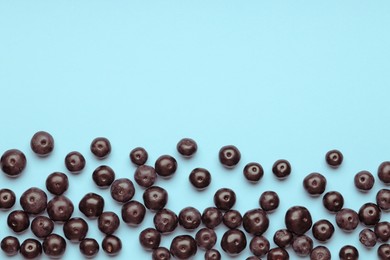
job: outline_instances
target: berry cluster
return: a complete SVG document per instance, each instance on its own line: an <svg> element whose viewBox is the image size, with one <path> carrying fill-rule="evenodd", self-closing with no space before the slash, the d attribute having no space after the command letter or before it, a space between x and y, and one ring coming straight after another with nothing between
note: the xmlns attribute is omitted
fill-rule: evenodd
<svg viewBox="0 0 390 260"><path fill-rule="evenodd" d="M199 248L205 250L204 259L221 259L221 253L214 247L218 239L214 229L222 223L228 228L220 240L221 248L229 255L239 255L248 245L246 233L250 235L249 248L253 256L246 259L259 259L266 256L268 260L284 260L290 257L285 248L291 246L296 255L316 260L324 260L331 259L331 253L325 245L314 246L313 240L306 233L310 231L315 239L323 243L332 238L335 228L329 220L321 219L313 223L311 214L306 207L297 205L289 208L285 214L285 228L277 230L273 236L273 240L277 247L271 249L269 240L263 235L270 225L269 215L279 207L280 199L275 191L266 191L261 194L259 200L260 207L242 213L232 208L236 203L236 193L230 188L221 188L214 193L214 206L204 209L202 213L194 207L186 207L177 214L166 207L168 200L168 193L164 188L154 185L157 178L169 178L176 172L178 165L176 159L169 155L162 155L156 161L154 167L147 165L148 153L143 147L137 147L130 152L130 161L137 167L134 173L134 182L143 189L143 203L133 199L137 187L130 178L116 178L114 170L106 165L99 166L92 172L92 180L99 188L110 189L111 198L122 205L120 216L113 211L104 211L104 198L96 193L88 193L79 201L78 208L88 219L97 219L97 227L105 236L100 245L94 238L87 238L89 226L83 218L73 217L74 204L64 193L68 190L69 184L67 174L60 172L53 172L46 177L46 189L54 196L49 200L45 191L36 187L29 188L20 197L20 205L23 210L15 210L8 213L7 224L17 235L30 227L36 238L29 238L20 243L16 236L6 236L1 241L1 249L9 256L20 253L24 258L32 259L40 256L43 252L51 258L61 258L65 252L67 244L66 239L79 244L80 252L86 257L92 258L97 255L101 246L107 255L114 256L122 250L122 240L113 234L120 226L120 217L124 223L131 226L137 226L142 223L148 211L153 213L154 228L146 228L139 233L139 242L143 248L152 252L152 260L167 260L172 256L178 259L188 259L194 256ZM376 202L364 203L358 211L344 207L344 199L341 193L336 191L329 191L325 193L327 181L322 174L314 172L303 178L303 187L310 196L322 196L323 206L330 212L335 214L335 220L338 228L345 232L354 231L361 222L365 227L359 234L359 240L366 248L373 248L377 242L383 243L376 249L379 259L390 260L390 246L387 242L390 237L390 223L381 219L382 212L390 211L390 190L382 189L377 192ZM0 163L2 171L11 178L18 177L26 167L27 161L25 154L16 148L3 152ZM36 155L43 157L47 156L54 150L54 139L49 133L41 131L36 133L31 140L31 148ZM221 148L219 152L219 161L226 168L235 168L241 159L240 151L232 144ZM189 180L195 189L202 191L210 185L212 177L209 171L203 168L194 168L189 175ZM74 151L66 155L64 163L69 172L75 174L80 173L85 168L86 160L81 153ZM111 144L107 138L99 137L92 141L90 149L96 158L105 159L111 152ZM354 184L359 191L366 192L372 190L375 180L374 176L367 171L361 171L354 176ZM243 169L243 175L250 182L259 182L265 173L260 163L250 162ZM280 159L273 164L272 171L276 178L281 180L287 178L293 170L288 160ZM177 143L177 151L183 156L189 158L195 154L198 148L195 141L185 137ZM178 225L189 231L196 231L195 237L188 235L180 235L173 238L169 249L159 245L163 235L174 232ZM10 210L16 202L16 195L11 189L0 189L0 209ZM331 150L324 157L330 167L337 168L343 163L343 154L337 150ZM353 245L344 245L339 252L339 259L358 260L359 252ZM390 161L382 163L378 168L377 177L386 185L390 184ZM64 237L58 234L53 233L55 223L62 224Z"/></svg>

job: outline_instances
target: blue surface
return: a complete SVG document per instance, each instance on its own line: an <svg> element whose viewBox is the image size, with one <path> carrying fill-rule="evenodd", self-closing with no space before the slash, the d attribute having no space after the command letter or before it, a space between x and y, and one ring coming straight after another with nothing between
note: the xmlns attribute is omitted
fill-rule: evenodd
<svg viewBox="0 0 390 260"><path fill-rule="evenodd" d="M100 163L112 166L118 177L133 177L134 167L129 163L128 152L136 146L144 146L150 154L148 164L153 165L158 155L171 154L178 158L179 169L171 180L158 179L157 183L169 191L170 198L167 207L177 212L185 206L192 205L202 210L211 205L214 192L221 187L233 188L238 196L235 208L243 211L257 207L260 194L266 190L276 190L281 196L281 207L270 216L271 225L265 235L271 240L275 230L284 227L284 213L292 205L305 205L311 210L314 220L326 217L335 225L334 216L324 211L320 198L309 198L302 188L302 178L313 171L319 171L328 178L327 191L340 190L345 198L345 206L357 210L363 203L375 200L376 191L385 186L377 179L373 191L364 195L355 190L353 183L353 175L363 169L375 172L381 162L389 159L390 140L389 135L390 7L389 1L366 2L344 1L245 2L212 1L0 1L0 98L1 123L0 152L13 148L21 149L28 156L28 167L20 178L11 180L0 174L1 187L12 187L18 197L30 186L44 187L44 179L53 171L66 171L63 160L68 151L77 150L85 155L88 165L80 175L69 175L71 185L67 194L76 204L75 216L82 216L76 206L86 192L98 192L106 198L106 209L120 213L120 205L112 201L107 190L98 190L91 179L91 173ZM142 229L154 225L149 212L142 225L135 229L122 223L117 235L123 240L123 251L116 259L149 259L150 254L138 245L138 234ZM376 259L376 248L367 251L358 244L358 233L364 227L360 227L349 235L337 229L333 239L327 244L336 260L340 248L345 244L352 244L358 247L362 259ZM30 137L38 130L46 130L54 136L56 143L54 154L44 159L36 158L29 147ZM219 147L233 143L242 151L242 160L235 170L224 170L216 159ZM210 169L213 179L211 186L204 192L194 192L188 181L189 171L200 166ZM89 151L90 142L97 136L104 136L112 140L113 152L107 160L97 161ZM242 176L242 168L249 161L259 161L265 169L265 177L256 185L249 185ZM174 148L181 137L193 137L199 144L198 154L191 160L181 159ZM277 181L271 173L272 162L281 158L289 159L294 169L287 181ZM339 148L346 156L342 167L337 170L328 168L323 159L327 150ZM5 223L7 212L0 212L1 237L12 234ZM69 243L65 259L79 258L78 246ZM94 221L89 221L90 229L88 236L102 239ZM225 228L221 225L218 229L217 249ZM162 245L168 247L173 235L163 237ZM247 250L235 259L245 259L251 253ZM142 190L138 189L134 198L142 201ZM204 251L200 250L195 259L202 259ZM28 232L21 235L22 240L33 235ZM107 258L102 250L97 259ZM57 226L55 231L63 235L61 227ZM291 259L298 259L290 248ZM390 221L386 212L381 219ZM181 228L174 235L185 233Z"/></svg>

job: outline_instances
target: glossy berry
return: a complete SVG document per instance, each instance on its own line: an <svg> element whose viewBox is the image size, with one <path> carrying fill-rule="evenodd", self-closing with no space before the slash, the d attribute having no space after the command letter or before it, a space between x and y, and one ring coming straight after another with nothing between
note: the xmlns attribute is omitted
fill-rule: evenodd
<svg viewBox="0 0 390 260"><path fill-rule="evenodd" d="M373 186L375 182L374 176L369 172L367 171L361 171L357 173L354 178L354 182L355 186L359 191L366 192L372 189Z"/></svg>
<svg viewBox="0 0 390 260"><path fill-rule="evenodd" d="M49 236L45 237L42 245L44 253L49 257L53 259L56 258L60 258L64 255L66 248L67 245L65 239L61 236L57 234L50 234Z"/></svg>
<svg viewBox="0 0 390 260"><path fill-rule="evenodd" d="M95 157L99 159L103 159L107 157L111 152L111 144L109 140L107 138L103 137L98 137L93 140L90 146L91 153L92 152L95 156Z"/></svg>
<svg viewBox="0 0 390 260"><path fill-rule="evenodd" d="M87 258L91 258L95 257L98 253L100 248L98 242L94 239L90 238L86 238L82 240L79 245L79 249L82 255L86 257Z"/></svg>
<svg viewBox="0 0 390 260"><path fill-rule="evenodd" d="M382 221L384 222L380 222L375 225L374 230L376 236L378 240L378 241L383 242L387 242L390 238L390 223L387 221Z"/></svg>
<svg viewBox="0 0 390 260"><path fill-rule="evenodd" d="M122 248L122 243L119 237L112 235L108 235L103 239L102 244L102 248L105 253L110 256L114 256L119 254Z"/></svg>
<svg viewBox="0 0 390 260"><path fill-rule="evenodd" d="M134 177L135 182L140 186L144 188L147 188L153 185L155 182L157 178L157 175L155 170L153 167L146 165L141 165L135 170Z"/></svg>
<svg viewBox="0 0 390 260"><path fill-rule="evenodd" d="M226 210L224 211L231 209L234 205L236 201L236 196L235 192L231 189L227 188L222 188L218 190L217 190L215 194L214 195L214 203L217 208L221 210Z"/></svg>
<svg viewBox="0 0 390 260"><path fill-rule="evenodd" d="M273 248L268 252L267 256L267 260L288 260L289 258L289 254L285 249L277 247L278 248Z"/></svg>
<svg viewBox="0 0 390 260"><path fill-rule="evenodd" d="M66 191L68 190L69 185L69 181L67 175L63 173L59 172L52 172L47 178L45 183L46 187L47 190L51 193L55 195L61 195Z"/></svg>
<svg viewBox="0 0 390 260"><path fill-rule="evenodd" d="M201 214L196 208L192 207L186 207L180 211L178 218L179 218L179 223L184 229L191 230L198 228L201 223Z"/></svg>
<svg viewBox="0 0 390 260"><path fill-rule="evenodd" d="M361 206L358 213L360 222L367 226L372 226L376 224L380 221L381 215L381 211L379 207L376 204L372 203L365 203L365 204Z"/></svg>
<svg viewBox="0 0 390 260"><path fill-rule="evenodd" d="M217 249L209 249L211 250L207 250L204 255L204 259L207 260L221 260L222 258L221 254L220 253Z"/></svg>
<svg viewBox="0 0 390 260"><path fill-rule="evenodd" d="M311 228L312 224L312 220L311 215L308 209L304 207L300 206L294 206L290 208L289 208L285 215L285 223L288 230L297 235L302 235L308 231Z"/></svg>
<svg viewBox="0 0 390 260"><path fill-rule="evenodd" d="M163 234L167 234L171 233L175 230L178 225L178 216L172 211L168 209L164 208L164 209L157 211L153 219L154 224L156 229L161 233Z"/></svg>
<svg viewBox="0 0 390 260"><path fill-rule="evenodd" d="M98 218L98 227L101 232L107 235L111 235L112 234L119 228L120 222L119 218L116 213L115 213L111 211L105 211L107 212L103 212Z"/></svg>
<svg viewBox="0 0 390 260"><path fill-rule="evenodd" d="M341 248L339 252L339 256L340 260L357 260L359 257L359 253L356 247L355 247L351 245L346 245Z"/></svg>
<svg viewBox="0 0 390 260"><path fill-rule="evenodd" d="M227 211L223 214L223 222L227 228L234 229L239 227L242 223L242 216L240 212L236 210L232 209Z"/></svg>
<svg viewBox="0 0 390 260"><path fill-rule="evenodd" d="M390 161L386 161L382 163L381 163L378 168L377 173L378 177L383 183L387 185L390 184Z"/></svg>
<svg viewBox="0 0 390 260"><path fill-rule="evenodd" d="M213 229L205 228L201 228L196 234L195 239L199 248L206 250L209 250L213 248L217 241L217 236L214 230Z"/></svg>
<svg viewBox="0 0 390 260"><path fill-rule="evenodd" d="M100 188L107 188L111 186L115 179L115 174L114 170L110 167L106 165L101 165L94 170L92 174L92 178L95 184Z"/></svg>
<svg viewBox="0 0 390 260"><path fill-rule="evenodd" d="M245 234L240 230L238 229L230 229L224 233L222 238L221 241L221 248L228 254L232 256L240 254L246 247L247 246L247 242Z"/></svg>
<svg viewBox="0 0 390 260"><path fill-rule="evenodd" d="M339 228L346 232L350 232L356 229L359 223L359 219L358 215L354 210L346 208L345 208L336 213L336 223Z"/></svg>
<svg viewBox="0 0 390 260"><path fill-rule="evenodd" d="M198 147L197 148L197 143L192 139L188 138L184 138L180 140L177 145L177 151L183 156L188 158L193 156L196 152Z"/></svg>
<svg viewBox="0 0 390 260"><path fill-rule="evenodd" d="M64 222L68 220L69 220L73 213L74 209L74 207L72 201L65 196L63 195L59 195L61 196L56 196L49 201L47 205L47 212L50 218L51 219L56 222Z"/></svg>
<svg viewBox="0 0 390 260"><path fill-rule="evenodd" d="M20 204L24 211L29 214L38 214L42 212L46 209L47 205L47 197L46 193L42 190L36 187L32 187L27 190L21 195L20 200Z"/></svg>
<svg viewBox="0 0 390 260"><path fill-rule="evenodd" d="M210 172L206 169L202 168L196 168L192 170L189 176L189 180L190 182L196 189L201 190L205 189L206 188L210 185L211 181L211 176Z"/></svg>
<svg viewBox="0 0 390 260"><path fill-rule="evenodd" d="M295 253L299 256L304 257L309 255L313 247L313 242L311 238L305 235L302 235L295 237L292 244L292 247Z"/></svg>
<svg viewBox="0 0 390 260"><path fill-rule="evenodd" d="M143 230L142 230L140 234L139 235L139 241L142 247L146 250L151 250L156 249L159 247L161 239L161 235L156 229L152 228L147 228Z"/></svg>
<svg viewBox="0 0 390 260"><path fill-rule="evenodd" d="M1 241L1 248L4 253L9 256L11 256L16 255L19 251L20 247L20 243L17 237L11 236L5 236Z"/></svg>
<svg viewBox="0 0 390 260"><path fill-rule="evenodd" d="M68 153L65 158L65 165L68 170L72 173L80 173L84 168L86 164L86 161L83 155L80 153L76 151L74 151L69 153Z"/></svg>
<svg viewBox="0 0 390 260"><path fill-rule="evenodd" d="M196 242L194 238L188 235L181 235L173 238L172 243L171 241L170 251L172 255L173 256L177 259L189 259L193 257L196 253L197 251L197 247Z"/></svg>
<svg viewBox="0 0 390 260"><path fill-rule="evenodd" d="M14 192L12 190L8 189L0 189L0 209L7 210L13 207L16 201L16 196Z"/></svg>
<svg viewBox="0 0 390 260"><path fill-rule="evenodd" d="M130 153L129 158L130 156L130 161L137 166L143 165L147 162L148 158L148 154L146 150L144 148L140 147L135 147Z"/></svg>
<svg viewBox="0 0 390 260"><path fill-rule="evenodd" d="M105 203L103 197L95 193L88 193L80 200L79 205L79 209L86 217L91 218L96 218L102 214L104 207Z"/></svg>
<svg viewBox="0 0 390 260"><path fill-rule="evenodd" d="M77 218L72 218L65 222L63 226L63 231L66 238L72 242L79 242L83 240L86 236L89 228L87 223L84 219L75 217Z"/></svg>
<svg viewBox="0 0 390 260"><path fill-rule="evenodd" d="M264 210L260 209L253 209L246 212L243 217L243 226L246 232L253 235L257 235L258 236L263 234L268 229L269 225L269 220L267 214Z"/></svg>
<svg viewBox="0 0 390 260"><path fill-rule="evenodd" d="M277 193L273 191L266 191L262 193L259 199L259 204L262 209L268 213L270 213L274 211L279 207L280 201L279 197Z"/></svg>
<svg viewBox="0 0 390 260"><path fill-rule="evenodd" d="M381 209L381 210L385 211L389 211L390 209L390 190L388 189L382 189L377 192L376 199L377 204Z"/></svg>
<svg viewBox="0 0 390 260"><path fill-rule="evenodd" d="M325 208L329 211L333 213L339 212L343 207L344 203L344 199L342 195L339 192L335 191L329 191L331 192L327 192L323 197L323 204Z"/></svg>
<svg viewBox="0 0 390 260"><path fill-rule="evenodd" d="M333 168L336 168L340 166L343 161L343 157L342 153L338 150L331 150L327 152L325 156L325 161L326 159L327 164Z"/></svg>
<svg viewBox="0 0 390 260"><path fill-rule="evenodd" d="M251 162L246 165L243 170L244 177L249 181L255 183L259 181L263 177L264 173L264 171L262 167L259 163L253 162Z"/></svg>
<svg viewBox="0 0 390 260"><path fill-rule="evenodd" d="M388 244L383 244L379 246L377 250L377 254L379 258L379 260L389 260L390 258L390 245Z"/></svg>
<svg viewBox="0 0 390 260"><path fill-rule="evenodd" d="M152 255L152 260L170 260L171 258L171 254L169 250L165 247L158 247L158 248L153 250Z"/></svg>
<svg viewBox="0 0 390 260"><path fill-rule="evenodd" d="M122 206L121 213L122 220L127 224L131 226L137 226L143 222L146 213L146 209L144 205L137 201L133 200L126 203Z"/></svg>
<svg viewBox="0 0 390 260"><path fill-rule="evenodd" d="M176 172L177 168L177 162L175 158L169 155L162 155L157 159L155 163L155 167L156 173L160 176L164 178L168 178L170 177Z"/></svg>
<svg viewBox="0 0 390 260"><path fill-rule="evenodd" d="M250 251L256 256L258 257L262 257L266 255L268 252L270 248L270 244L267 238L263 236L254 236L251 240L249 246Z"/></svg>
<svg viewBox="0 0 390 260"><path fill-rule="evenodd" d="M143 199L145 207L151 210L155 211L160 210L164 208L168 201L168 194L166 190L158 186L151 186L144 191L143 195Z"/></svg>
<svg viewBox="0 0 390 260"><path fill-rule="evenodd" d="M53 150L54 148L54 140L52 136L48 133L44 131L40 131L36 133L35 133L32 138L30 144L30 146L34 153L42 157L49 155Z"/></svg>
<svg viewBox="0 0 390 260"><path fill-rule="evenodd" d="M35 259L39 257L42 253L42 245L38 240L29 238L25 240L24 240L20 247L20 254L26 259Z"/></svg>
<svg viewBox="0 0 390 260"><path fill-rule="evenodd" d="M207 227L211 229L213 229L219 225L222 222L223 218L222 212L217 208L213 207L207 207L203 212L201 217L202 221L203 224Z"/></svg>
<svg viewBox="0 0 390 260"><path fill-rule="evenodd" d="M45 216L36 216L31 223L31 228L32 232L36 237L40 238L44 238L51 234L54 229L54 222L49 218Z"/></svg>
<svg viewBox="0 0 390 260"><path fill-rule="evenodd" d="M335 230L333 224L329 221L325 219L323 219L314 223L312 230L313 237L319 241L324 242L325 242L331 238L332 237Z"/></svg>
<svg viewBox="0 0 390 260"><path fill-rule="evenodd" d="M312 249L311 253L310 254L310 259L313 260L331 260L331 253L327 247L323 246L320 245Z"/></svg>
<svg viewBox="0 0 390 260"><path fill-rule="evenodd" d="M232 145L228 145L222 147L219 152L219 160L222 165L227 168L234 168L239 162L241 158L241 154L237 147L236 147Z"/></svg>
<svg viewBox="0 0 390 260"><path fill-rule="evenodd" d="M359 240L361 244L368 248L371 248L375 246L376 244L377 238L374 232L371 230L367 228L365 229L363 229L359 234Z"/></svg>
<svg viewBox="0 0 390 260"><path fill-rule="evenodd" d="M119 178L113 182L110 189L111 197L116 201L120 203L124 203L130 201L133 197L135 193L135 188L133 183L130 179L126 178Z"/></svg>
<svg viewBox="0 0 390 260"><path fill-rule="evenodd" d="M322 194L325 191L327 182L325 177L322 174L318 173L311 173L304 178L303 183L304 188L310 196L318 196Z"/></svg>
<svg viewBox="0 0 390 260"><path fill-rule="evenodd" d="M293 233L286 229L280 229L276 231L273 237L273 240L276 245L281 248L286 248L290 246L294 238Z"/></svg>
<svg viewBox="0 0 390 260"><path fill-rule="evenodd" d="M24 231L29 227L30 223L29 217L27 213L21 210L15 210L10 213L7 218L7 223L8 227L14 231L16 233L20 233Z"/></svg>
<svg viewBox="0 0 390 260"><path fill-rule="evenodd" d="M285 179L290 175L292 170L290 164L287 160L281 159L279 160L278 160L273 164L272 171L275 176L279 179L281 180Z"/></svg>
<svg viewBox="0 0 390 260"><path fill-rule="evenodd" d="M24 153L19 150L15 149L11 149L4 152L2 156L1 155L0 163L2 171L9 177L17 177L22 173L26 166L27 162L26 155L25 157Z"/></svg>

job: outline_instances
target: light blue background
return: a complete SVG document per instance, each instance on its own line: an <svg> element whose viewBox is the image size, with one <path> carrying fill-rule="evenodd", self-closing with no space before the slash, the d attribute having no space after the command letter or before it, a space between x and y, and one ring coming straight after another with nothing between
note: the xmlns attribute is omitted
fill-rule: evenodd
<svg viewBox="0 0 390 260"><path fill-rule="evenodd" d="M107 190L98 190L91 180L91 172L102 163L113 167L118 177L133 177L134 167L129 163L128 152L136 146L145 146L150 156L148 163L153 165L158 155L171 154L178 158L179 169L171 180L158 179L157 184L169 190L170 199L167 207L177 212L190 204L202 210L211 205L214 192L221 187L233 188L238 196L235 208L243 211L257 207L260 194L266 190L276 190L281 198L280 208L270 216L271 224L265 235L271 240L275 230L284 227L284 213L292 205L305 205L310 209L315 221L325 217L335 224L334 216L324 211L320 198L309 198L302 188L302 178L313 171L319 171L328 178L327 191L338 190L345 196L345 206L358 210L363 203L375 200L376 191L385 186L377 180L371 193L363 195L354 188L353 175L363 169L375 172L381 162L389 159L389 139L390 2L384 1L171 1L0 1L0 152L14 147L23 150L28 158L28 167L20 178L11 180L0 174L0 187L12 187L18 196L31 185L43 188L47 175L54 171L66 171L62 160L69 151L78 150L86 156L87 166L80 175L69 174L71 184L67 195L74 200L76 208L74 216L81 216L77 208L78 202L86 192L98 192L106 198L106 209L120 213L120 206L112 201ZM140 228L128 227L122 223L117 235L122 239L123 249L118 259L148 259L150 254L139 247L138 235L141 230L152 225L152 214L148 214ZM358 233L364 227L360 226L354 233L346 234L337 229L333 239L327 244L336 260L340 248L347 243L358 247L362 259L376 259L376 248L368 251L359 245ZM45 159L37 159L29 148L30 137L38 130L46 130L54 136L56 143L54 154ZM228 171L222 168L217 159L219 147L233 143L242 151L242 160L236 169ZM189 171L198 166L210 169L214 180L205 192L194 192L188 181ZM112 141L113 152L106 161L95 160L89 151L90 142L97 136L106 136ZM249 185L242 176L242 168L250 161L259 161L265 169L265 177L256 185ZM191 137L198 141L199 149L194 159L184 161L176 152L176 143L183 137ZM272 163L282 157L291 161L293 173L286 181L276 181L271 172ZM324 165L324 154L331 148L339 148L346 157L341 169L333 170ZM12 234L5 223L7 212L0 212L0 237ZM80 258L78 247L69 243L65 259ZM89 221L90 229L88 236L102 239L94 221ZM173 235L163 237L161 245L169 247ZM218 229L217 249L225 228L221 225ZM248 249L235 259L244 259L251 254ZM138 189L134 198L142 202L142 190ZM20 236L22 240L33 235L28 232ZM204 251L200 250L195 259L202 259ZM101 250L98 259L108 258ZM386 212L381 219L389 221L389 216ZM289 249L291 259L297 259L294 253ZM181 228L173 234L185 233ZM63 234L59 225L55 231Z"/></svg>

